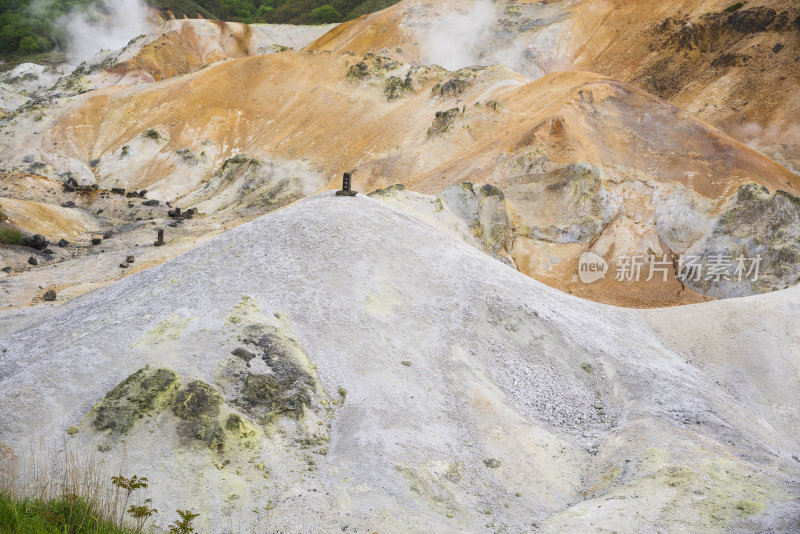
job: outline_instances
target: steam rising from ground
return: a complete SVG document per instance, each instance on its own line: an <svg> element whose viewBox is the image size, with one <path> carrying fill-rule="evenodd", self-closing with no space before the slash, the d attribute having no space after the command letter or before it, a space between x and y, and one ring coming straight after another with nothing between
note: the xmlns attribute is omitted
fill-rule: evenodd
<svg viewBox="0 0 800 534"><path fill-rule="evenodd" d="M490 39L493 26L498 18L494 3L490 0L477 0L465 10L453 5L451 13L441 15L430 29L425 40L427 55L427 62L439 65L449 70L454 70L479 63L476 49L478 45Z"/></svg>
<svg viewBox="0 0 800 534"><path fill-rule="evenodd" d="M567 14L561 6L550 4L529 4L517 5L512 11L492 0L456 0L438 5L435 22L426 28L420 40L424 43L425 62L439 65L449 70L454 70L474 65L502 64L533 79L550 72L568 67L568 56L561 48L562 36L568 23Z"/></svg>
<svg viewBox="0 0 800 534"><path fill-rule="evenodd" d="M67 55L70 63L76 65L91 58L102 50L114 50L124 47L132 38L151 31L154 25L149 18L150 11L144 0L103 0L97 4L92 4L88 10L75 10L60 19L55 23L67 31ZM38 2L38 8L42 7L42 2Z"/></svg>

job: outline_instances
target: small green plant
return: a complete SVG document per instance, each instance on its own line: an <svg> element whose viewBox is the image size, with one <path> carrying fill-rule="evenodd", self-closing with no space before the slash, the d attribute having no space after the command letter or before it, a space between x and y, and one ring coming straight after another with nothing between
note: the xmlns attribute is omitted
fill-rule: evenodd
<svg viewBox="0 0 800 534"><path fill-rule="evenodd" d="M0 228L0 244L19 245L22 243L23 237L22 233L15 228Z"/></svg>
<svg viewBox="0 0 800 534"><path fill-rule="evenodd" d="M170 534L190 534L195 532L192 522L200 514L195 514L188 510L176 510L181 519L168 526Z"/></svg>
<svg viewBox="0 0 800 534"><path fill-rule="evenodd" d="M136 525L136 532L140 532L149 518L159 511L146 505L138 506L131 505L128 512L133 518Z"/></svg>
<svg viewBox="0 0 800 534"><path fill-rule="evenodd" d="M123 507L123 510L127 509L129 499L132 493L138 489L147 488L148 486L148 479L145 477L139 477L134 474L131 478L127 478L120 475L112 477L112 484L118 488L125 491L125 499Z"/></svg>
<svg viewBox="0 0 800 534"><path fill-rule="evenodd" d="M122 476L112 476L112 483L117 487L126 490L129 496L135 490L148 487L148 479L144 477L139 478L137 475L133 475L130 479Z"/></svg>
<svg viewBox="0 0 800 534"><path fill-rule="evenodd" d="M723 11L726 13L732 13L738 10L744 6L744 2L738 2L728 7Z"/></svg>

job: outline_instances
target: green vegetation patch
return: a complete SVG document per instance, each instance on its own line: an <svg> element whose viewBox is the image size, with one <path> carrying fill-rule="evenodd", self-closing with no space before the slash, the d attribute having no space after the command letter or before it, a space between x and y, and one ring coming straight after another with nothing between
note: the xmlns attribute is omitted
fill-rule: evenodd
<svg viewBox="0 0 800 534"><path fill-rule="evenodd" d="M362 61L351 66L348 71L347 77L351 79L378 78L384 78L389 72L394 70L401 66L400 62L395 61L388 57L372 53L368 53L363 56Z"/></svg>
<svg viewBox="0 0 800 534"><path fill-rule="evenodd" d="M728 243L736 243L728 251L735 265L739 257L750 258L760 257L759 276L753 286L762 291L777 287L781 289L795 283L800 256L800 198L783 191L778 191L772 196L767 188L755 183L749 183L740 187L734 205L720 217L713 231L713 237Z"/></svg>
<svg viewBox="0 0 800 534"><path fill-rule="evenodd" d="M744 2L737 2L728 7L723 11L726 13L732 13L737 11L744 6Z"/></svg>
<svg viewBox="0 0 800 534"><path fill-rule="evenodd" d="M225 451L229 441L245 448L253 448L258 431L245 417L230 410L221 394L211 385L201 380L193 380L181 388L178 375L170 369L150 369L146 367L131 375L112 390L105 397L94 409L94 426L99 430L111 430L118 434L126 434L141 418L165 411L168 407L177 420L177 433L183 444L200 443L213 451L221 453Z"/></svg>
<svg viewBox="0 0 800 534"><path fill-rule="evenodd" d="M11 227L0 227L0 244L17 245L22 245L23 235L21 231L15 228Z"/></svg>
<svg viewBox="0 0 800 534"><path fill-rule="evenodd" d="M81 498L74 497L42 501L35 499L16 499L0 493L0 532L9 533L42 534L133 534L134 530L119 526L109 521L102 519L102 515L88 502Z"/></svg>
<svg viewBox="0 0 800 534"><path fill-rule="evenodd" d="M320 24L341 22L390 7L400 0L147 0L148 4L167 16L171 15L177 18L203 18L216 20L257 23ZM107 10L106 3L96 0L64 0L45 2L38 0L0 0L0 56L8 61L0 70L10 69L20 63L30 61L41 64L55 65L63 61L68 39L67 27L58 20L68 14L83 12L102 13Z"/></svg>

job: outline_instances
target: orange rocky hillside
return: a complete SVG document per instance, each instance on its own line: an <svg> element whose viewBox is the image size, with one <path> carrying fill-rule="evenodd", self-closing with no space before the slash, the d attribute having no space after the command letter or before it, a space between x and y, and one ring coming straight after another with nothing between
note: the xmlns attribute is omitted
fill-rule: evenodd
<svg viewBox="0 0 800 534"><path fill-rule="evenodd" d="M729 134L800 170L800 132L796 127L800 106L800 6L789 0L754 0L738 3L727 0L686 0L674 2L653 2L610 0L488 2L459 0L447 2L408 0L382 11L339 26L310 45L313 50L366 52L381 50L407 62L425 64L459 56L467 63L501 63L534 78L558 70L587 70L629 82L678 105L697 116L723 128ZM445 47L445 37L456 44Z"/></svg>
<svg viewBox="0 0 800 534"><path fill-rule="evenodd" d="M336 27L303 50L248 57L254 47L235 44L256 31L199 21L175 21L129 59L98 70L98 78L125 71L149 74L153 81L134 85L123 79L70 98L60 98L21 110L3 123L2 162L6 167L107 189L146 190L149 198L198 209L206 217L224 216L230 224L339 183L341 173L353 170L355 187L366 192L401 183L469 223L468 239L532 277L580 296L626 306L660 306L767 291L795 284L800 245L769 222L776 213L797 218L799 176L699 117L636 86L637 75L612 69L612 49L620 46L619 59L638 47L608 40L603 52L586 59L620 15L612 2L491 5L481 2L458 2L436 11L440 3L405 1L387 10ZM677 281L681 255L763 257L764 278L733 285L724 280ZM440 193L464 182L497 186L504 229L488 228L473 212L483 204L485 195L467 187L474 198L450 197ZM668 281L615 282L621 258L636 256L670 263ZM498 63L489 66L435 65L439 32L456 42L463 37L467 60ZM600 256L610 266L606 278L589 285L578 279L578 257L588 251ZM639 8L625 15L645 42L650 27L669 13ZM227 58L199 69L192 66L214 57L198 53L193 38ZM409 195L394 189L378 196L414 211ZM465 14L492 15L475 28L462 27ZM675 4L669 16L717 7L696 2L693 11ZM503 33L513 36L499 48ZM185 58L185 67L168 59Z"/></svg>

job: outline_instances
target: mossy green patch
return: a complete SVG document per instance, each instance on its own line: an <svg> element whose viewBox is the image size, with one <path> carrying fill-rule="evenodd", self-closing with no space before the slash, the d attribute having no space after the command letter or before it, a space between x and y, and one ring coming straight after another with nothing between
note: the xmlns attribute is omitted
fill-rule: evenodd
<svg viewBox="0 0 800 534"><path fill-rule="evenodd" d="M0 227L0 244L17 245L21 245L23 240L23 235L21 231L15 228L11 227Z"/></svg>
<svg viewBox="0 0 800 534"><path fill-rule="evenodd" d="M221 452L224 448L225 439L223 430L217 419L220 413L220 408L224 402L222 398L214 388L203 381L194 380L178 392L173 405L173 412L182 422L179 426L179 431L184 437L198 439L214 450Z"/></svg>
<svg viewBox="0 0 800 534"><path fill-rule="evenodd" d="M463 68L457 71L448 79L444 83L436 84L432 89L432 95L445 98L450 97L460 97L470 87L479 73L487 69L487 67L476 66Z"/></svg>
<svg viewBox="0 0 800 534"><path fill-rule="evenodd" d="M246 377L242 389L241 401L252 411L257 412L263 422L268 423L274 421L277 417L284 416L299 419L303 417L306 408L311 407L311 398L307 387L314 384L299 367L288 365L279 376L263 374L252 374Z"/></svg>
<svg viewBox="0 0 800 534"><path fill-rule="evenodd" d="M225 429L241 440L247 440L256 436L257 433L254 427L244 418L238 414L233 413L228 416L226 422Z"/></svg>
<svg viewBox="0 0 800 534"><path fill-rule="evenodd" d="M724 13L733 13L737 11L743 7L744 6L744 2L737 2L733 4L724 9Z"/></svg>
<svg viewBox="0 0 800 534"><path fill-rule="evenodd" d="M447 465L447 470L444 474L443 477L450 482L456 484L460 482L462 478L462 474L461 471L463 467L463 462L454 462Z"/></svg>
<svg viewBox="0 0 800 534"><path fill-rule="evenodd" d="M231 404L237 407L242 419L246 417L255 424L254 429L272 437L279 436L293 442L301 441L312 434L316 436L327 418L334 415L324 387L317 380L315 368L298 341L290 334L287 318L277 312L267 315L260 312L255 302L248 297L244 297L234 310L228 321L235 326L233 333L237 342L231 356L220 367L216 379ZM229 417L224 426L228 434L241 434L246 445L254 441L248 437L250 430L242 430L238 417Z"/></svg>
<svg viewBox="0 0 800 534"><path fill-rule="evenodd" d="M358 80L375 77L382 78L386 76L389 72L399 67L401 64L388 57L372 53L367 53L360 62L350 67L347 74L347 78L353 80Z"/></svg>
<svg viewBox="0 0 800 534"><path fill-rule="evenodd" d="M160 141L162 138L161 134L156 130L154 129L147 129L142 132L142 137L155 141Z"/></svg>
<svg viewBox="0 0 800 534"><path fill-rule="evenodd" d="M733 259L727 275L739 282L739 277L751 284L753 292L764 292L787 287L796 283L796 273L800 265L800 198L780 190L771 196L769 190L757 183L748 183L739 188L732 207L720 216L701 255L710 259L718 255ZM711 277L689 282L692 287L705 293L714 294L720 283Z"/></svg>
<svg viewBox="0 0 800 534"><path fill-rule="evenodd" d="M95 407L94 426L99 430L111 430L118 433L126 433L140 419L146 416L160 411L168 405L179 382L178 376L174 371L162 368L153 370L147 368L143 368L128 377L106 394L104 399Z"/></svg>
<svg viewBox="0 0 800 534"><path fill-rule="evenodd" d="M390 101L398 99L407 94L415 92L412 76L408 75L404 79L397 76L390 76L386 81L384 87L384 93L388 100Z"/></svg>
<svg viewBox="0 0 800 534"><path fill-rule="evenodd" d="M381 189L376 190L368 194L368 196L373 197L391 196L394 192L404 191L408 188L403 184L397 184Z"/></svg>
<svg viewBox="0 0 800 534"><path fill-rule="evenodd" d="M753 200L765 201L769 200L770 193L766 187L756 183L749 183L740 187L740 188L737 194L738 201L743 202Z"/></svg>
<svg viewBox="0 0 800 534"><path fill-rule="evenodd" d="M220 407L223 403L223 400L217 391L210 385L200 380L195 380L179 391L175 399L173 406L173 412L180 418L186 420L197 419L203 417L216 417L220 412Z"/></svg>
<svg viewBox="0 0 800 534"><path fill-rule="evenodd" d="M492 469L496 469L501 467L502 463L501 460L494 458L488 458L483 460L483 463L488 467Z"/></svg>
<svg viewBox="0 0 800 534"><path fill-rule="evenodd" d="M499 197L501 200L504 199L504 194L500 188L492 184L486 184L481 186L481 190L484 196L484 197L488 197L495 196Z"/></svg>
<svg viewBox="0 0 800 534"><path fill-rule="evenodd" d="M487 102L486 100L486 105L491 109L498 113L502 111L503 107L501 103L495 100L488 100Z"/></svg>
<svg viewBox="0 0 800 534"><path fill-rule="evenodd" d="M430 128L428 129L427 136L432 137L442 135L451 129L455 124L457 120L462 114L461 108L453 108L445 111L438 111L436 112Z"/></svg>

